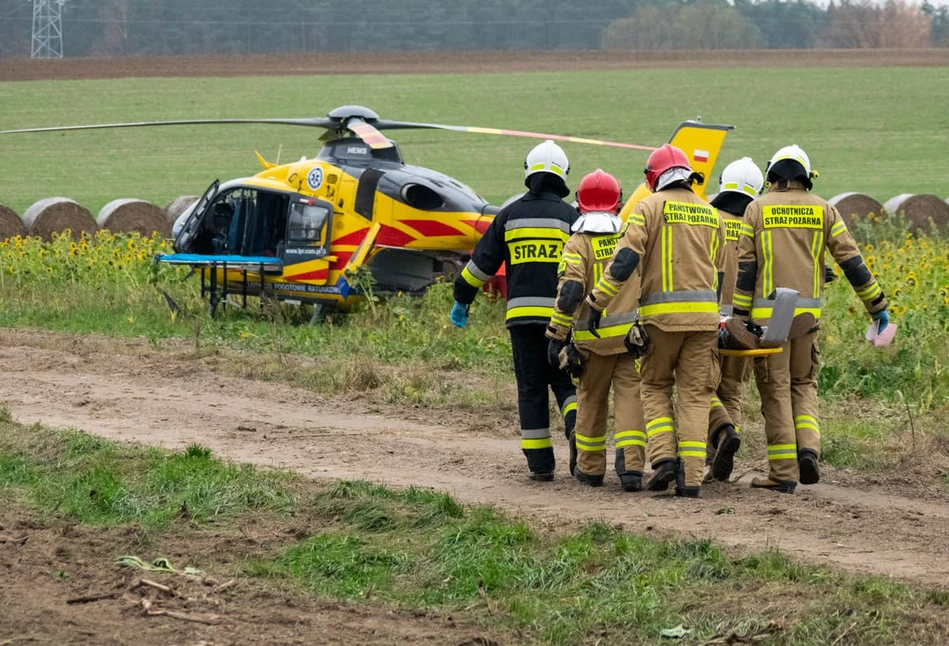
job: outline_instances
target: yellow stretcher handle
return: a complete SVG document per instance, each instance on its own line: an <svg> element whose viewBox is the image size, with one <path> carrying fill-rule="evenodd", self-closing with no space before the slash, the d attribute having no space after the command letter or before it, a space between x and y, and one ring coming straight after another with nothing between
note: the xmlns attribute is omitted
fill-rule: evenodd
<svg viewBox="0 0 949 646"><path fill-rule="evenodd" d="M763 348L743 350L718 348L719 355L735 357L752 357L769 355L781 353L784 349L778 346L777 348Z"/></svg>

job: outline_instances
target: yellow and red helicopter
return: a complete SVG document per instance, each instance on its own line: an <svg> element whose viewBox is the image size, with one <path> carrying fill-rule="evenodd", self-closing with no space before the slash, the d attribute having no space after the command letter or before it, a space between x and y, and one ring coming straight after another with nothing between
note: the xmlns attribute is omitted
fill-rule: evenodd
<svg viewBox="0 0 949 646"><path fill-rule="evenodd" d="M158 257L159 262L191 266L202 275L202 294L209 294L211 312L230 295L266 297L294 304L313 304L317 313L325 306L347 311L362 294L351 278L360 267L368 267L379 291L421 292L440 277L458 271L498 211L462 182L434 170L406 164L396 143L382 134L385 130L426 129L534 138L651 151L655 147L522 131L385 120L364 106L341 106L322 118L212 119L105 124L9 130L0 134L127 127L259 123L322 128L324 145L316 156L280 166L256 155L264 170L251 177L213 183L175 225L174 253ZM709 178L729 126L705 124L698 120L682 122L669 141L685 151L698 172ZM626 202L623 217L649 190L641 183Z"/></svg>

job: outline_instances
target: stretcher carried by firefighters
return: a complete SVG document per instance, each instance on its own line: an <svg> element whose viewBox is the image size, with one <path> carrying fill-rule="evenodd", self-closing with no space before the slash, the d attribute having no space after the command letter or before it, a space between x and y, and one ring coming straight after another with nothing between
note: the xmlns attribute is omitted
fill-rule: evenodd
<svg viewBox="0 0 949 646"><path fill-rule="evenodd" d="M725 356L748 357L763 356L782 352L782 347L794 333L805 333L817 325L812 314L801 314L795 317L798 295L796 290L780 287L767 299L772 302L769 324L765 326L758 326L752 323L747 323L732 317L726 318L722 323L722 333L720 337L719 353Z"/></svg>

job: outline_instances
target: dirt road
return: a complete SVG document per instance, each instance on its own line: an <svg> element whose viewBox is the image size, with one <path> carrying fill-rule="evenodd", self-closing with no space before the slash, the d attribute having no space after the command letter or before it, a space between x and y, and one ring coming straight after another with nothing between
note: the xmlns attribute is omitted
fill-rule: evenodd
<svg viewBox="0 0 949 646"><path fill-rule="evenodd" d="M623 494L612 476L601 490L584 489L567 477L563 463L556 483L536 484L527 482L515 430L499 435L495 422L448 409L404 411L383 405L321 396L305 390L233 377L188 358L186 349L156 350L141 342L117 342L43 333L0 330L0 402L22 421L74 427L109 438L177 448L198 441L228 459L291 469L316 478L366 479L398 486L412 485L446 490L467 503L487 503L532 515L556 528L601 518L636 532L715 538L741 552L776 547L794 557L853 570L913 579L928 585L946 586L949 579L949 493L939 488L870 484L863 478L827 469L825 482L791 496L751 491L746 483L758 461L739 464L735 473L744 473L740 484L708 486L701 500L679 500L663 494ZM560 456L566 457L565 441L556 444Z"/></svg>
<svg viewBox="0 0 949 646"><path fill-rule="evenodd" d="M774 50L651 52L433 52L302 54L138 58L37 60L21 59L0 59L0 81L170 77L231 77L277 75L350 74L507 73L514 72L634 69L762 67L920 67L949 65L949 50L934 48L905 50Z"/></svg>

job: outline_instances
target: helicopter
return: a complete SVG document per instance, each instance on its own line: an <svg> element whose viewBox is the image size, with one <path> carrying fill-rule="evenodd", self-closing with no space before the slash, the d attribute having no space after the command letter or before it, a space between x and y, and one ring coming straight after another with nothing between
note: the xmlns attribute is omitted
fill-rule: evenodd
<svg viewBox="0 0 949 646"><path fill-rule="evenodd" d="M655 147L550 134L476 127L384 120L372 109L351 104L331 110L325 118L215 119L139 122L36 128L0 131L0 135L17 133L156 126L258 123L323 128L323 146L316 156L285 164L272 163L255 153L262 170L251 177L212 182L205 192L176 222L172 254L157 256L158 263L191 266L201 277L201 294L208 297L210 315L231 296L240 297L245 308L250 295L296 305L312 304L314 321L325 307L347 312L364 294L355 277L363 267L371 273L376 293L420 293L439 279L458 272L500 208L490 204L464 183L434 170L405 163L398 145L382 133L386 130L426 129L532 138L651 151ZM686 151L698 173L708 178L730 126L705 124L700 119L679 124L669 142ZM650 191L641 183L626 203L623 216ZM495 282L486 288L504 290Z"/></svg>

